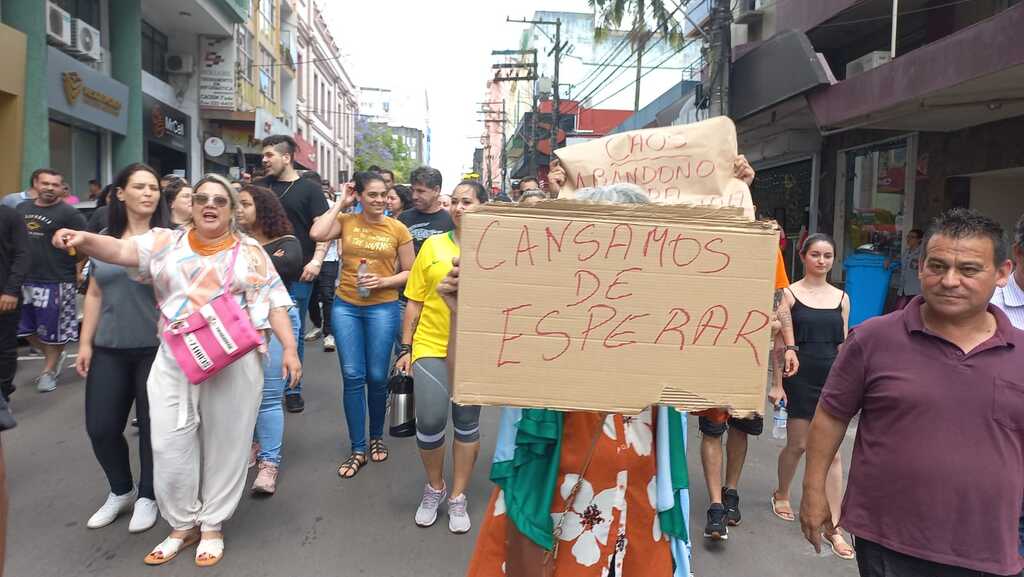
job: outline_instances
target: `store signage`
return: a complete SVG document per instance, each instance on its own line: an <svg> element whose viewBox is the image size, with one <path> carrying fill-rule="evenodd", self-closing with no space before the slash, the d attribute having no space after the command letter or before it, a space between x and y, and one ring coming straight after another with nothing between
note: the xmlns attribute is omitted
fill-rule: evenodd
<svg viewBox="0 0 1024 577"><path fill-rule="evenodd" d="M127 105L130 93L127 86L89 67L75 59L50 46L47 52L47 101L50 109L74 119L120 134L127 134Z"/></svg>
<svg viewBox="0 0 1024 577"><path fill-rule="evenodd" d="M186 114L144 94L143 99L143 112L144 134L146 139L188 153L188 128L189 118Z"/></svg>
<svg viewBox="0 0 1024 577"><path fill-rule="evenodd" d="M199 77L199 103L201 107L227 109L235 109L236 84L235 77L235 60L234 45L231 37L222 37L200 36L201 54Z"/></svg>
<svg viewBox="0 0 1024 577"><path fill-rule="evenodd" d="M261 108L257 108L255 114L255 133L254 135L257 140L261 140L269 136L277 134L281 134L292 135L292 130L284 122L274 116L268 111Z"/></svg>
<svg viewBox="0 0 1024 577"><path fill-rule="evenodd" d="M209 156L215 158L219 157L224 154L226 147L225 143L220 137L208 137L204 144L204 152Z"/></svg>

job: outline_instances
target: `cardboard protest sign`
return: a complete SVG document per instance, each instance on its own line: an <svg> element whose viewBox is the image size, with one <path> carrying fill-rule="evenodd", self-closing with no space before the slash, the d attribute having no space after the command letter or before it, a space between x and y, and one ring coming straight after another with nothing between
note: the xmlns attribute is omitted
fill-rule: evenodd
<svg viewBox="0 0 1024 577"><path fill-rule="evenodd" d="M566 181L559 194L559 199L572 199L580 188L620 183L633 183L645 189L653 202L664 204L689 204L701 206L736 207L744 209L749 218L753 218L753 205L748 187L733 176L733 166L738 153L735 125L728 117L717 117L698 123L632 131L608 136L557 150L556 154L566 173Z"/></svg>
<svg viewBox="0 0 1024 577"><path fill-rule="evenodd" d="M741 210L649 205L613 205L554 200L534 207L490 206L462 215L460 280L454 400L459 403L635 413L652 404L668 404L688 410L725 406L739 416L763 412L770 341L770 322L778 232L769 224L749 221Z"/></svg>

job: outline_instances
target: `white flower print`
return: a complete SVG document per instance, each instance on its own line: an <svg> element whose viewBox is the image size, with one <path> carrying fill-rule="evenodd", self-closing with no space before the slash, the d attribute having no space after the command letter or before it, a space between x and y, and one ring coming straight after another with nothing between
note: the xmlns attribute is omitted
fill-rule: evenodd
<svg viewBox="0 0 1024 577"><path fill-rule="evenodd" d="M559 539L566 542L575 541L571 551L580 564L587 567L594 566L600 559L600 547L607 544L617 491L616 487L609 488L596 495L591 484L584 479L574 501L566 513ZM565 476L560 491L563 500L568 499L579 477L573 473ZM561 515L556 513L551 516L557 528Z"/></svg>
<svg viewBox="0 0 1024 577"><path fill-rule="evenodd" d="M616 415L612 414L608 414L605 419L603 425L603 434L609 438L613 440L617 440L617 432L615 420Z"/></svg>
<svg viewBox="0 0 1024 577"><path fill-rule="evenodd" d="M657 508L657 476L653 476L647 486L647 495L650 503L655 512L652 531L652 536L654 541L657 542L662 540L663 534L660 527L660 520Z"/></svg>
<svg viewBox="0 0 1024 577"><path fill-rule="evenodd" d="M639 456L647 456L652 453L653 445L653 440L652 411L648 409L637 415L633 416L622 416L627 446L631 446Z"/></svg>
<svg viewBox="0 0 1024 577"><path fill-rule="evenodd" d="M504 490L500 490L494 506L493 516L496 517L506 514L506 506L504 494Z"/></svg>

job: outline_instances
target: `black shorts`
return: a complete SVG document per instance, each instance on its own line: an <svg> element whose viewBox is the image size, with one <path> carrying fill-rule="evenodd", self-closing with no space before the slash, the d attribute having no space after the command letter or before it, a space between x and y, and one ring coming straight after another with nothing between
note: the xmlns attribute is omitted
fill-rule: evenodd
<svg viewBox="0 0 1024 577"><path fill-rule="evenodd" d="M902 554L870 541L855 537L855 546L860 577L997 577L996 575L948 565L941 564Z"/></svg>
<svg viewBox="0 0 1024 577"><path fill-rule="evenodd" d="M704 435L716 438L721 437L728 429L733 428L752 436L758 436L762 434L764 426L764 420L762 416L756 416L750 419L739 419L731 417L724 420L719 420L701 416L699 419L699 430Z"/></svg>

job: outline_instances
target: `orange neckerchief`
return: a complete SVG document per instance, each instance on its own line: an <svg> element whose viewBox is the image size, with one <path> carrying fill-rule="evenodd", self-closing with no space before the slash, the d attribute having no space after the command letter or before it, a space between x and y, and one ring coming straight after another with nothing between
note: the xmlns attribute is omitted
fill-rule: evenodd
<svg viewBox="0 0 1024 577"><path fill-rule="evenodd" d="M211 256L223 251L227 250L233 247L237 240L233 234L229 233L223 239L214 241L205 241L199 238L195 229L191 229L188 233L188 241L191 248L194 252L202 256Z"/></svg>

